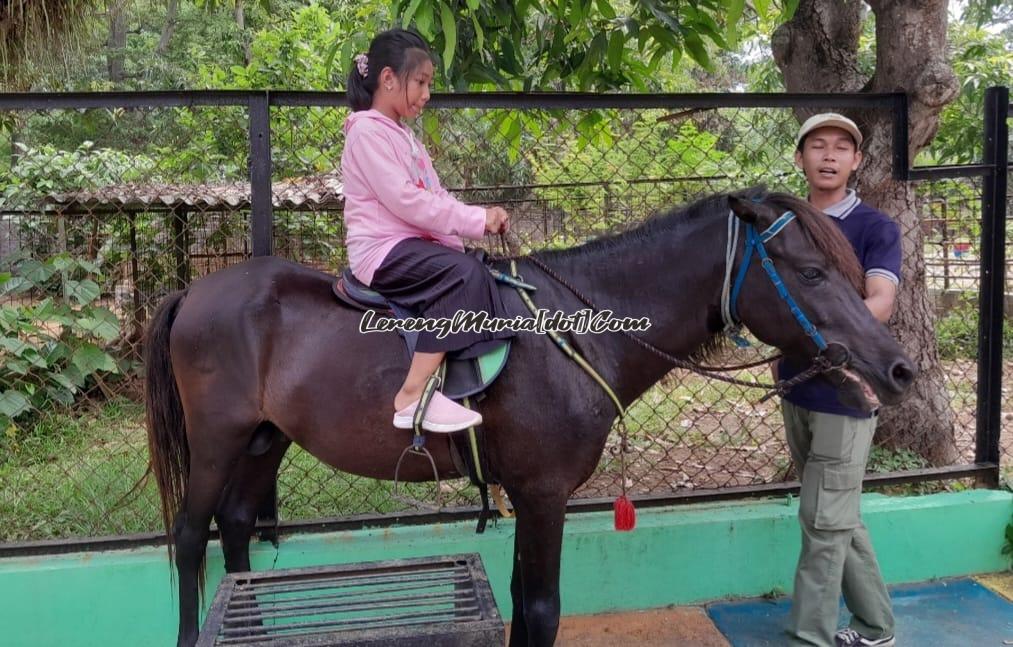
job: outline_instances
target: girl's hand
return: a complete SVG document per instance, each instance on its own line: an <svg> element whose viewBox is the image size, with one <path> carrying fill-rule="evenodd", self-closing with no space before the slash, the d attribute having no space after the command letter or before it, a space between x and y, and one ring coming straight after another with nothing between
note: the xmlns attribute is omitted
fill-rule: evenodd
<svg viewBox="0 0 1013 647"><path fill-rule="evenodd" d="M509 225L510 217L506 210L501 207L495 206L486 209L486 224L485 228L487 233L497 234L498 233L506 233L509 229Z"/></svg>

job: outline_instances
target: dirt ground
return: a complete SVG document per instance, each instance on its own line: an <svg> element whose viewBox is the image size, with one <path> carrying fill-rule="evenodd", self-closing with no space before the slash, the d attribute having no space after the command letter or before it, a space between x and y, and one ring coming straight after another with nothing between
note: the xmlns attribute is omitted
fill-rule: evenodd
<svg viewBox="0 0 1013 647"><path fill-rule="evenodd" d="M562 618L556 644L562 647L615 647L620 644L641 647L666 647L681 646L704 647L731 647L711 621L702 607L673 607L658 610L585 616L571 616Z"/></svg>

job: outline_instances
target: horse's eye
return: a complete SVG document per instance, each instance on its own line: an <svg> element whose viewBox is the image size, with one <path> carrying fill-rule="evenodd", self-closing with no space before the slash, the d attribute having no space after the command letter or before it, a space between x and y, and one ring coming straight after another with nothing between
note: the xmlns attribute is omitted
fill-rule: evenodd
<svg viewBox="0 0 1013 647"><path fill-rule="evenodd" d="M816 268L805 268L800 271L800 275L803 280L810 283L816 283L823 279L823 272Z"/></svg>

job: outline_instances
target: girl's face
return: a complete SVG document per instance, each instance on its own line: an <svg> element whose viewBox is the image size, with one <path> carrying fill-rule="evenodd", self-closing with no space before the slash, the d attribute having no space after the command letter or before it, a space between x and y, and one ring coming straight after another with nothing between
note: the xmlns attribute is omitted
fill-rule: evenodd
<svg viewBox="0 0 1013 647"><path fill-rule="evenodd" d="M374 107L389 114L393 113L400 119L412 119L417 118L430 98L430 87L433 79L434 67L431 61L425 60L411 71L403 80L388 67L381 72L380 83L374 98Z"/></svg>

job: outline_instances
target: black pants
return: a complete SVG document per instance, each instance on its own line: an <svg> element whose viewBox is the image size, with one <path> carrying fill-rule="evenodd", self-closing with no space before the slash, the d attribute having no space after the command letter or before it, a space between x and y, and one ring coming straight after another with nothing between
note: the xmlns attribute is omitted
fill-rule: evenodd
<svg viewBox="0 0 1013 647"><path fill-rule="evenodd" d="M388 254L375 272L370 287L395 304L419 317L452 319L457 311L484 312L491 317L507 317L495 280L481 262L476 258L434 242L413 238L399 242ZM447 352L461 358L477 357L494 347L497 341L515 336L513 331L489 332L465 331L438 339L436 332L420 331L416 348L418 352Z"/></svg>

